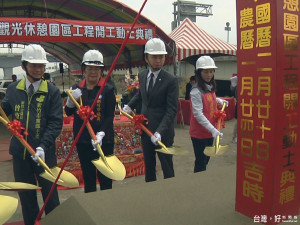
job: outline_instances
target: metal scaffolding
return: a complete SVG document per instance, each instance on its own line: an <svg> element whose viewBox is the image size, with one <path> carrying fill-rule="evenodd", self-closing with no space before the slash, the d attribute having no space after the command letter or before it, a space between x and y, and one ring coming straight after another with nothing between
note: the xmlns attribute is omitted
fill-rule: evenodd
<svg viewBox="0 0 300 225"><path fill-rule="evenodd" d="M174 13L173 11L174 16L174 20L172 23L172 30L179 26L181 21L183 21L187 16L191 21L196 22L196 17L198 16L207 17L213 15L212 12L212 7L213 5L197 3L194 1L190 1L176 0L178 1L173 3L174 9Z"/></svg>

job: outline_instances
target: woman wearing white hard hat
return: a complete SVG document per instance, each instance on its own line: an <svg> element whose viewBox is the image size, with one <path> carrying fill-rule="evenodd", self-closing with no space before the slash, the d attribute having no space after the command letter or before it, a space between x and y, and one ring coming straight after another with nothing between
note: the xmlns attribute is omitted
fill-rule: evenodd
<svg viewBox="0 0 300 225"><path fill-rule="evenodd" d="M84 129L76 145L81 166L84 182L84 192L87 193L96 191L96 181L99 181L101 190L112 189L112 180L108 178L98 171L91 161L100 157L94 145L99 143L105 155L112 155L114 148L114 133L113 124L116 99L114 92L114 87L107 82L93 110L95 117L93 120L89 120L97 137L97 142L91 143L91 138L87 128ZM101 87L104 83L102 76L104 66L103 59L103 55L98 50L89 50L84 54L81 67L85 79L79 83L72 86L72 96L77 100L82 97L82 104L85 105L92 106L93 103ZM69 116L74 114L73 132L75 138L77 136L82 125L83 121L77 113L75 105L69 97L68 97L65 108L65 112Z"/></svg>
<svg viewBox="0 0 300 225"><path fill-rule="evenodd" d="M216 84L214 79L215 69L217 68L213 59L209 56L201 56L196 62L196 68L195 72L196 80L196 84L194 84L190 93L190 103L192 111L191 115L190 124L190 134L194 150L195 158L194 173L198 172L205 171L210 158L210 157L205 155L204 152L205 147L213 145L214 138L216 138L219 134L221 138L224 135L216 129L215 124L214 112L217 111L217 103L223 104L224 101L228 104L228 102L216 97L215 93L216 89Z"/></svg>
<svg viewBox="0 0 300 225"><path fill-rule="evenodd" d="M15 181L36 184L38 182L41 187L41 192L44 200L46 199L52 186L52 183L38 175L43 173L44 169L36 163L39 156L51 168L55 167L57 163L55 143L56 138L60 135L63 123L63 108L59 89L55 86L40 78L45 74L45 67L48 62L46 57L46 53L42 46L35 44L30 44L24 48L21 59L22 63L22 68L26 73L26 77L9 85L4 99L1 104L2 108L8 116L12 114L12 119L18 119L26 129L29 135L25 136L27 141L36 151L35 157L32 157L20 142L16 136L12 136L9 150L11 155L13 155L13 168ZM35 190L18 192L21 201L24 223L33 225L39 212L39 207L37 199L37 194ZM45 208L45 214L49 213L60 204L56 186L49 199Z"/></svg>

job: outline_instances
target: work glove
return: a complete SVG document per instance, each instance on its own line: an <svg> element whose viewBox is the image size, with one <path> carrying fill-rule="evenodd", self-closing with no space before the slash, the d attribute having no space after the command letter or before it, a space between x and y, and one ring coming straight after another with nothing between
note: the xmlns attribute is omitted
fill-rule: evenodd
<svg viewBox="0 0 300 225"><path fill-rule="evenodd" d="M71 92L73 93L71 93L75 100L77 100L82 96L82 92L81 89L77 88L73 91ZM74 108L75 107L75 103L72 101L70 97L67 98L66 106L70 108Z"/></svg>
<svg viewBox="0 0 300 225"><path fill-rule="evenodd" d="M131 109L128 105L124 105L123 110L124 111L129 114L131 113Z"/></svg>
<svg viewBox="0 0 300 225"><path fill-rule="evenodd" d="M161 141L161 135L157 132L156 131L152 137L151 135L151 140L154 145L158 145L158 141Z"/></svg>
<svg viewBox="0 0 300 225"><path fill-rule="evenodd" d="M222 133L215 128L213 128L213 130L211 132L214 139L218 136L220 136L220 139L222 139L223 135L223 133Z"/></svg>
<svg viewBox="0 0 300 225"><path fill-rule="evenodd" d="M41 147L37 147L36 150L36 152L34 156L31 156L34 161L37 162L38 162L38 158L40 157L45 163L45 153L43 148Z"/></svg>
<svg viewBox="0 0 300 225"><path fill-rule="evenodd" d="M238 78L239 77L235 76L230 78L231 84L232 87L236 87L237 86L237 82Z"/></svg>
<svg viewBox="0 0 300 225"><path fill-rule="evenodd" d="M98 131L96 135L97 139L95 142L92 138L91 141L91 142L94 148L94 149L92 150L97 151L97 148L96 147L98 143L101 147L102 146L102 142L104 135L105 137L105 132L101 131L99 133Z"/></svg>
<svg viewBox="0 0 300 225"><path fill-rule="evenodd" d="M228 101L220 98L216 98L218 104L219 103L222 107L224 102L225 104L226 102L226 107L228 107L229 103Z"/></svg>

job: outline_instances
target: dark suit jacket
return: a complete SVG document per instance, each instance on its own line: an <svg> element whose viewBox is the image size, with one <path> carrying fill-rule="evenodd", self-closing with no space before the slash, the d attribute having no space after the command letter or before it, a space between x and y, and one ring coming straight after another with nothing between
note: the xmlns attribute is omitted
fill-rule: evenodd
<svg viewBox="0 0 300 225"><path fill-rule="evenodd" d="M162 141L165 145L170 146L173 144L175 135L174 128L174 121L176 116L179 91L177 78L163 69L161 69L160 73L159 73L152 90L151 94L148 100L146 90L147 78L148 70L144 70L138 75L140 86L138 94L133 97L129 103L128 102L129 107L133 108L140 102L142 102L141 114L145 115L148 119L148 123L147 128L151 131L160 133L162 137Z"/></svg>

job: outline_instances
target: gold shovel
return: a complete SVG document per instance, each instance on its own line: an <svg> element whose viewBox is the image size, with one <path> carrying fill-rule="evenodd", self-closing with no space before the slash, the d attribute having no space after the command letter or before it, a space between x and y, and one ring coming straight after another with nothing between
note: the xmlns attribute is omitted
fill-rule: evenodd
<svg viewBox="0 0 300 225"><path fill-rule="evenodd" d="M41 189L41 188L35 185L27 183L19 182L0 182L0 190L13 191L23 191L28 190Z"/></svg>
<svg viewBox="0 0 300 225"><path fill-rule="evenodd" d="M0 224L4 224L7 220L11 218L11 217L15 212L17 208L18 204L18 200L19 199L8 196L0 195ZM0 182L0 190L11 191L24 191L29 190L42 189L41 188L35 185L21 182Z"/></svg>
<svg viewBox="0 0 300 225"><path fill-rule="evenodd" d="M166 154L178 155L182 155L187 153L187 151L182 149L178 147L172 146L174 147L167 147L160 141L158 141L158 143L161 148L159 149L155 149L155 151L160 152ZM141 127L144 132L150 137L154 135L147 127L142 124L140 124ZM129 114L122 110L120 110L123 115L124 115L131 120L133 120L133 117Z"/></svg>
<svg viewBox="0 0 300 225"><path fill-rule="evenodd" d="M96 147L98 152L101 158L93 160L92 162L99 171L107 177L111 179L118 180L122 180L125 178L126 174L126 170L123 164L122 163L115 155L105 156L99 144L97 144ZM87 121L86 126L90 135L94 141L97 141L97 138L93 129L89 121ZM65 92L67 93L67 94L74 103L76 105L77 109L81 109L79 104L74 98L71 93L72 90L69 90Z"/></svg>
<svg viewBox="0 0 300 225"><path fill-rule="evenodd" d="M44 161L39 157L37 161L44 169L44 172L38 175L54 183L60 170L60 168L56 167L50 169ZM75 176L71 173L67 171L63 170L60 177L57 182L58 185L69 187L78 187L79 183ZM35 151L27 141L20 135L21 136L16 136L16 137L23 145L32 156L35 156ZM1 106L0 108L0 112L1 116L0 115L0 120L6 127L9 121L2 108Z"/></svg>
<svg viewBox="0 0 300 225"><path fill-rule="evenodd" d="M73 187L77 187L79 186L79 182L75 176L71 173L65 170L63 170L57 182L57 184L63 186L72 188ZM56 179L61 169L62 168L57 167L49 168L45 162L39 157L38 159L38 163L45 169L45 172L38 175L52 182L55 182ZM35 154L36 153L32 154L30 150L29 153L34 156ZM26 146L27 150L29 149Z"/></svg>
<svg viewBox="0 0 300 225"><path fill-rule="evenodd" d="M227 145L221 146L220 143L220 136L218 135L215 140L215 145L213 146L207 146L204 150L204 154L208 156L213 156L220 155L226 152L229 146ZM216 129L220 131L221 126L221 122L222 118L218 118L217 123ZM226 106L226 103L223 103L223 105L221 111L225 111L224 110Z"/></svg>
<svg viewBox="0 0 300 225"><path fill-rule="evenodd" d="M8 196L0 195L0 224L4 224L7 220L9 220L11 217L15 212L17 208L18 204L18 199L13 197Z"/></svg>

